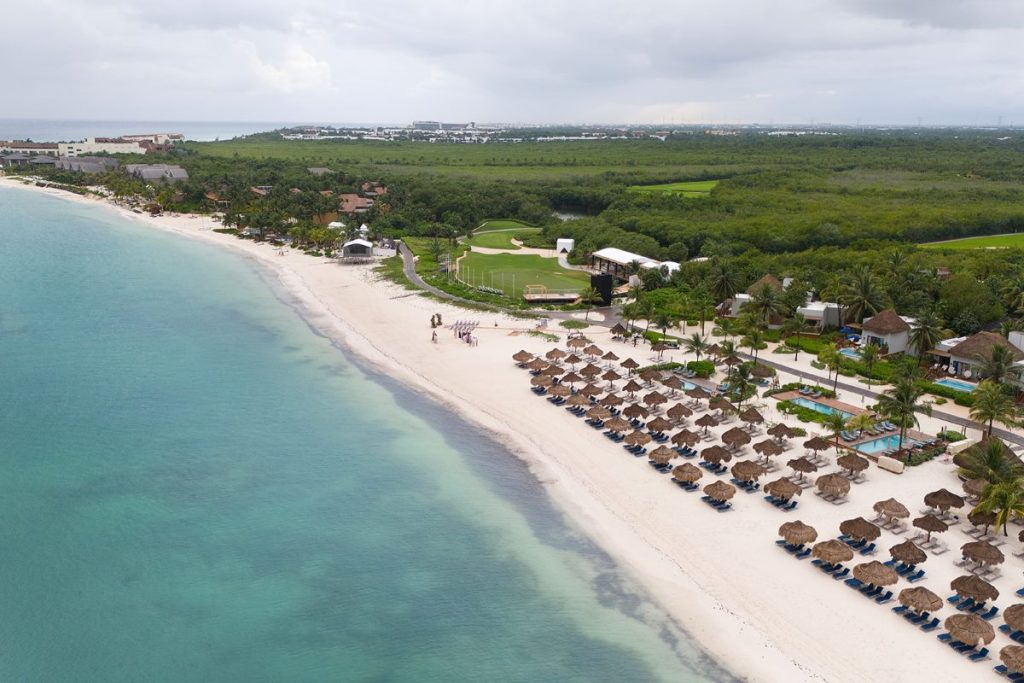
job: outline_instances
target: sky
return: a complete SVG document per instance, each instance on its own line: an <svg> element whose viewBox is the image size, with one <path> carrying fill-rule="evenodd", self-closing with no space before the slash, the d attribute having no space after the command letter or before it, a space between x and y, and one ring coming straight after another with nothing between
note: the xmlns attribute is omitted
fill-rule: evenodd
<svg viewBox="0 0 1024 683"><path fill-rule="evenodd" d="M455 122L684 124L733 123L968 125L1024 124L1024 0L619 0L378 0L369 3L332 0L34 0L4 3L4 25L20 28L0 40L4 87L0 115L5 118L405 123L423 119Z"/></svg>

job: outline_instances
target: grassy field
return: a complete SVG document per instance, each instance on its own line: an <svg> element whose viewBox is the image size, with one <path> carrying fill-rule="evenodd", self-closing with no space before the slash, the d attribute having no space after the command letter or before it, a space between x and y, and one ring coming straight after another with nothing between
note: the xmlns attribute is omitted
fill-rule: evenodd
<svg viewBox="0 0 1024 683"><path fill-rule="evenodd" d="M542 285L551 290L582 290L589 286L589 277L586 273L566 270L560 267L556 259L549 259L534 255L524 255L506 254L486 255L470 253L460 263L460 270L463 280L475 285L491 287L503 290L508 297L521 298L525 285Z"/></svg>
<svg viewBox="0 0 1024 683"><path fill-rule="evenodd" d="M704 181L693 181L651 185L633 185L626 189L631 192L674 194L686 197L700 197L707 196L718 184L719 180L706 180Z"/></svg>
<svg viewBox="0 0 1024 683"><path fill-rule="evenodd" d="M533 227L516 220L488 220L481 225L467 242L468 245L488 248L518 250L520 246L513 244L511 240L525 234L541 232L541 228Z"/></svg>
<svg viewBox="0 0 1024 683"><path fill-rule="evenodd" d="M929 248L963 250L1000 248L1024 248L1024 233L984 236L967 238L942 242L925 243L920 246Z"/></svg>

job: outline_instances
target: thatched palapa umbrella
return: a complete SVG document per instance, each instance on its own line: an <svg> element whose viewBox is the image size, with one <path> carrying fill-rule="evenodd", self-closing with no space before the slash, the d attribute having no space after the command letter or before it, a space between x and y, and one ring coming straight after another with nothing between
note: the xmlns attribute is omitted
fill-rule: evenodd
<svg viewBox="0 0 1024 683"><path fill-rule="evenodd" d="M686 395L691 398L698 401L704 399L708 399L711 395L708 391L701 387L695 386L694 388L686 391Z"/></svg>
<svg viewBox="0 0 1024 683"><path fill-rule="evenodd" d="M653 391L644 396L642 400L646 404L653 407L659 405L666 403L668 400L664 395L656 391Z"/></svg>
<svg viewBox="0 0 1024 683"><path fill-rule="evenodd" d="M914 526L927 532L927 540L930 541L930 537L932 533L940 533L944 532L949 528L948 525L933 515L929 514L918 518L913 521Z"/></svg>
<svg viewBox="0 0 1024 683"><path fill-rule="evenodd" d="M625 335L628 331L626 327L620 323L616 323L610 330L611 334L616 335Z"/></svg>
<svg viewBox="0 0 1024 683"><path fill-rule="evenodd" d="M583 348L583 352L587 355L593 358L599 357L603 352L596 344L592 344Z"/></svg>
<svg viewBox="0 0 1024 683"><path fill-rule="evenodd" d="M678 445L684 445L693 446L699 439L699 435L696 433L686 429L683 429L671 437L671 443Z"/></svg>
<svg viewBox="0 0 1024 683"><path fill-rule="evenodd" d="M587 417L591 419L602 420L608 419L611 415L610 411L606 408L602 406L595 406L586 412Z"/></svg>
<svg viewBox="0 0 1024 683"><path fill-rule="evenodd" d="M659 359L661 358L664 351L668 350L669 347L663 342L658 342L652 345L652 351L659 353Z"/></svg>
<svg viewBox="0 0 1024 683"><path fill-rule="evenodd" d="M605 423L605 427L611 430L619 433L628 431L633 427L626 420L620 417L615 417L610 419Z"/></svg>
<svg viewBox="0 0 1024 683"><path fill-rule="evenodd" d="M925 562L928 558L927 554L917 546L911 540L907 540L896 545L892 546L889 550L892 559L907 565L916 565Z"/></svg>
<svg viewBox="0 0 1024 683"><path fill-rule="evenodd" d="M583 381L583 378L575 372L569 372L563 377L561 381L571 385Z"/></svg>
<svg viewBox="0 0 1024 683"><path fill-rule="evenodd" d="M989 527L995 524L996 520L996 514L993 512L985 512L978 510L972 510L968 515L968 519L972 525L979 527L983 527L986 534Z"/></svg>
<svg viewBox="0 0 1024 683"><path fill-rule="evenodd" d="M819 436L815 436L804 442L803 446L808 449L814 451L822 451L831 448L832 444L825 439Z"/></svg>
<svg viewBox="0 0 1024 683"><path fill-rule="evenodd" d="M778 533L787 543L794 545L800 545L814 542L817 538L817 532L813 527L798 520L783 523L780 527Z"/></svg>
<svg viewBox="0 0 1024 683"><path fill-rule="evenodd" d="M909 510L901 503L893 498L888 499L876 502L873 507L874 511L890 520L895 518L902 519L907 519L910 515Z"/></svg>
<svg viewBox="0 0 1024 683"><path fill-rule="evenodd" d="M696 420L695 424L700 427L704 428L705 432L707 432L708 428L713 426L717 426L718 423L716 419L707 413Z"/></svg>
<svg viewBox="0 0 1024 683"><path fill-rule="evenodd" d="M639 367L639 363L631 358L627 358L621 362L620 366L627 370L630 374Z"/></svg>
<svg viewBox="0 0 1024 683"><path fill-rule="evenodd" d="M518 364L526 364L534 358L533 354L530 353L524 350L521 350L512 355L513 360Z"/></svg>
<svg viewBox="0 0 1024 683"><path fill-rule="evenodd" d="M1002 563L1005 559L1003 553L995 546L985 541L974 541L966 543L961 547L962 555L966 558L977 563L988 566Z"/></svg>
<svg viewBox="0 0 1024 683"><path fill-rule="evenodd" d="M624 385L623 390L630 394L631 396L638 391L642 389L642 385L641 385L634 380L631 380Z"/></svg>
<svg viewBox="0 0 1024 683"><path fill-rule="evenodd" d="M641 372L640 375L641 379L649 383L656 379L660 378L660 373L656 370L652 369L648 369Z"/></svg>
<svg viewBox="0 0 1024 683"><path fill-rule="evenodd" d="M595 377L601 373L601 368L593 364L588 364L579 370L579 374L591 380Z"/></svg>
<svg viewBox="0 0 1024 683"><path fill-rule="evenodd" d="M739 461L732 466L731 471L732 475L737 479L741 481L753 482L765 474L767 470L763 466L756 462L752 461Z"/></svg>
<svg viewBox="0 0 1024 683"><path fill-rule="evenodd" d="M962 487L966 494L971 497L980 497L989 483L986 479L971 479L963 482Z"/></svg>
<svg viewBox="0 0 1024 683"><path fill-rule="evenodd" d="M742 363L742 361L737 355L733 354L725 358L724 362L726 365L731 367Z"/></svg>
<svg viewBox="0 0 1024 683"><path fill-rule="evenodd" d="M559 397L564 397L569 396L572 392L571 388L563 384L552 385L548 390L548 393L554 396Z"/></svg>
<svg viewBox="0 0 1024 683"><path fill-rule="evenodd" d="M673 420L679 421L692 415L693 411L681 403L677 403L671 407L666 411L666 415Z"/></svg>
<svg viewBox="0 0 1024 683"><path fill-rule="evenodd" d="M599 400L599 404L608 407L612 407L621 405L625 400L615 394L609 392L606 396Z"/></svg>
<svg viewBox="0 0 1024 683"><path fill-rule="evenodd" d="M802 495L802 488L783 477L768 483L764 487L764 491L776 498L788 501L795 495Z"/></svg>
<svg viewBox="0 0 1024 683"><path fill-rule="evenodd" d="M660 465L666 464L678 454L671 448L665 445L661 445L649 454L649 459L654 462Z"/></svg>
<svg viewBox="0 0 1024 683"><path fill-rule="evenodd" d="M1000 651L1000 659L1010 672L1017 673L1024 673L1024 646L1018 645L1006 645Z"/></svg>
<svg viewBox="0 0 1024 683"><path fill-rule="evenodd" d="M834 565L852 560L854 556L854 552L847 544L835 539L832 539L815 544L812 550L814 557L829 565Z"/></svg>
<svg viewBox="0 0 1024 683"><path fill-rule="evenodd" d="M663 385L673 390L673 394L678 390L682 389L684 386L683 382L678 376L672 375L666 379L662 381Z"/></svg>
<svg viewBox="0 0 1024 683"><path fill-rule="evenodd" d="M894 569L876 560L859 564L853 568L854 577L865 583L877 586L886 586L895 584L898 580L898 574Z"/></svg>
<svg viewBox="0 0 1024 683"><path fill-rule="evenodd" d="M704 488L704 493L714 500L719 501L729 501L735 494L736 488L730 484L722 481L715 481Z"/></svg>
<svg viewBox="0 0 1024 683"><path fill-rule="evenodd" d="M938 509L944 512L949 510L951 507L960 508L964 506L966 500L944 488L927 494L924 499L925 504Z"/></svg>
<svg viewBox="0 0 1024 683"><path fill-rule="evenodd" d="M569 396L566 401L566 404L570 406L579 406L590 405L590 399L582 393L576 393Z"/></svg>
<svg viewBox="0 0 1024 683"><path fill-rule="evenodd" d="M603 389L598 385L593 383L589 383L582 388L577 392L586 396L595 396L602 393Z"/></svg>
<svg viewBox="0 0 1024 683"><path fill-rule="evenodd" d="M567 356L564 360L564 362L570 365L574 368L576 364L582 362L582 358L574 353Z"/></svg>
<svg viewBox="0 0 1024 683"><path fill-rule="evenodd" d="M853 453L849 453L838 458L836 464L840 467L848 471L853 475L868 468L868 461L864 458Z"/></svg>
<svg viewBox="0 0 1024 683"><path fill-rule="evenodd" d="M602 360L608 361L610 362L619 360L619 358L614 352L610 351L601 356Z"/></svg>
<svg viewBox="0 0 1024 683"><path fill-rule="evenodd" d="M612 386L615 381L616 381L622 378L618 373L613 370L609 370L602 375L602 379L609 382L609 385Z"/></svg>
<svg viewBox="0 0 1024 683"><path fill-rule="evenodd" d="M898 597L899 602L913 612L920 614L924 612L933 612L942 608L943 604L942 598L924 586L918 586L901 590Z"/></svg>
<svg viewBox="0 0 1024 683"><path fill-rule="evenodd" d="M552 385L553 381L551 377L543 374L531 378L531 383L533 386L544 387L548 387Z"/></svg>
<svg viewBox="0 0 1024 683"><path fill-rule="evenodd" d="M649 411L641 405L636 403L628 405L622 412L624 416L631 418L644 418L649 415Z"/></svg>
<svg viewBox="0 0 1024 683"><path fill-rule="evenodd" d="M540 371L547 367L548 363L542 359L538 358L534 358L534 359L526 364L526 368L532 371Z"/></svg>
<svg viewBox="0 0 1024 683"><path fill-rule="evenodd" d="M585 347L588 343L586 339L582 337L577 337L570 339L567 343L568 348L579 349Z"/></svg>
<svg viewBox="0 0 1024 683"><path fill-rule="evenodd" d="M995 636L995 632L992 625L975 614L956 614L947 618L944 623L945 628L949 632L953 639L975 647L982 643L986 644L991 643Z"/></svg>
<svg viewBox="0 0 1024 683"><path fill-rule="evenodd" d="M693 483L699 480L703 474L702 470L696 466L690 463L684 463L673 468L672 473L672 477L678 481L686 483Z"/></svg>
<svg viewBox="0 0 1024 683"><path fill-rule="evenodd" d="M545 367L541 372L541 374L550 376L555 377L566 373L566 371L556 364L552 363Z"/></svg>
<svg viewBox="0 0 1024 683"><path fill-rule="evenodd" d="M736 449L750 443L751 439L750 435L738 427L735 427L728 430L722 434L722 441L727 444L730 448Z"/></svg>
<svg viewBox="0 0 1024 683"><path fill-rule="evenodd" d="M545 353L545 358L551 361L556 361L560 359L565 358L568 354L560 349L558 348L554 348Z"/></svg>
<svg viewBox="0 0 1024 683"><path fill-rule="evenodd" d="M754 407L750 407L739 413L739 419L749 425L764 423L764 417Z"/></svg>
<svg viewBox="0 0 1024 683"><path fill-rule="evenodd" d="M656 417L647 423L646 428L653 432L664 432L664 431L672 428L673 423L664 417Z"/></svg>
<svg viewBox="0 0 1024 683"><path fill-rule="evenodd" d="M626 435L623 442L628 445L636 445L643 446L650 442L652 439L648 433L638 430L636 430Z"/></svg>
<svg viewBox="0 0 1024 683"><path fill-rule="evenodd" d="M976 602L981 603L990 600L996 600L999 595L999 591L990 583L972 574L967 574L955 578L950 584L951 589L955 592L962 598L971 598Z"/></svg>
<svg viewBox="0 0 1024 683"><path fill-rule="evenodd" d="M842 497L848 495L850 488L850 483L848 479L838 474L826 474L818 477L815 483L817 488L823 493L836 497Z"/></svg>
<svg viewBox="0 0 1024 683"><path fill-rule="evenodd" d="M721 446L717 445L713 445L702 450L700 456L704 461L714 463L719 463L723 461L727 462L732 459L732 454Z"/></svg>
<svg viewBox="0 0 1024 683"><path fill-rule="evenodd" d="M780 440L795 437L795 430L784 423L777 423L767 430L768 434Z"/></svg>
<svg viewBox="0 0 1024 683"><path fill-rule="evenodd" d="M1007 608L1002 615L1004 621L1013 631L1024 630L1024 604L1014 604Z"/></svg>
<svg viewBox="0 0 1024 683"><path fill-rule="evenodd" d="M709 402L709 409L714 410L719 410L723 412L735 412L735 406L725 398L721 396L715 396Z"/></svg>
<svg viewBox="0 0 1024 683"><path fill-rule="evenodd" d="M802 479L803 475L812 473L818 471L818 466L813 463L804 457L799 457L788 461L787 465L799 474Z"/></svg>
<svg viewBox="0 0 1024 683"><path fill-rule="evenodd" d="M855 518L843 521L840 525L840 531L847 536L856 540L869 542L879 538L881 532L879 528L862 517Z"/></svg>
<svg viewBox="0 0 1024 683"><path fill-rule="evenodd" d="M767 439L753 445L753 450L758 453L766 459L769 457L779 455L784 452L784 448L777 442L771 439Z"/></svg>

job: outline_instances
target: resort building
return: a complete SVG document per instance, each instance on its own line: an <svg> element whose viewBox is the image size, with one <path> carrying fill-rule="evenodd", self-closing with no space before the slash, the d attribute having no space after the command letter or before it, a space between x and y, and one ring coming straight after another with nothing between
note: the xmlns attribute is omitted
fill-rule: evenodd
<svg viewBox="0 0 1024 683"><path fill-rule="evenodd" d="M574 239L568 238L560 238L556 240L556 253L561 254L568 254L573 251L575 244Z"/></svg>
<svg viewBox="0 0 1024 683"><path fill-rule="evenodd" d="M866 318L862 324L862 334L861 345L872 344L880 348L883 354L894 354L908 351L911 318L900 317L893 308L884 310L872 317Z"/></svg>
<svg viewBox="0 0 1024 683"><path fill-rule="evenodd" d="M1000 334L993 332L982 331L968 337L946 341L956 343L948 346L949 370L950 374L970 378L977 378L979 366L992 356L993 351L998 345L1007 348L1015 361L1019 363L1024 360L1024 353ZM942 344L935 351L939 351ZM933 355L937 355L933 350Z"/></svg>
<svg viewBox="0 0 1024 683"><path fill-rule="evenodd" d="M628 280L633 273L633 265L637 264L641 267L648 265L655 267L659 266L660 262L650 258L635 254L616 248L609 247L593 252L592 257L592 265L597 272L609 274L620 280Z"/></svg>
<svg viewBox="0 0 1024 683"><path fill-rule="evenodd" d="M169 182L184 181L188 180L188 174L186 170L178 166L163 164L128 164L124 167L126 173L137 177L145 181L164 181Z"/></svg>
<svg viewBox="0 0 1024 683"><path fill-rule="evenodd" d="M374 200L370 198L362 197L357 194L348 193L339 195L339 212L347 214L356 214L365 213L374 205Z"/></svg>
<svg viewBox="0 0 1024 683"><path fill-rule="evenodd" d="M23 141L8 141L0 140L0 153L5 154L41 155L58 156L58 145L55 143L38 143Z"/></svg>
<svg viewBox="0 0 1024 683"><path fill-rule="evenodd" d="M342 245L342 252L341 257L345 259L354 258L371 258L373 255L373 245L370 241L363 239L354 239L346 242Z"/></svg>
<svg viewBox="0 0 1024 683"><path fill-rule="evenodd" d="M184 140L184 135L179 133L154 133L150 134L134 134L122 135L121 139L128 141L143 143L149 143L153 145L170 145Z"/></svg>
<svg viewBox="0 0 1024 683"><path fill-rule="evenodd" d="M56 160L56 168L63 170L92 174L104 173L115 170L119 167L119 162L115 159L108 157L104 157L82 156L83 157L61 157Z"/></svg>
<svg viewBox="0 0 1024 683"><path fill-rule="evenodd" d="M803 315L808 324L812 325L821 330L831 327L840 327L840 314L841 310L839 304L831 302L817 301L810 301L804 305L797 308L797 312Z"/></svg>
<svg viewBox="0 0 1024 683"><path fill-rule="evenodd" d="M735 294L732 299L728 299L719 306L719 314L729 317L738 317L743 306L750 302L754 293L767 285L781 293L785 290L785 284L772 274L765 274L743 292ZM769 327L777 327L781 325L781 318L773 315L773 319L769 321Z"/></svg>
<svg viewBox="0 0 1024 683"><path fill-rule="evenodd" d="M102 138L90 137L83 141L66 143L58 143L59 155L63 157L71 157L101 153L112 154L144 154L148 151L146 146L138 141L121 138Z"/></svg>

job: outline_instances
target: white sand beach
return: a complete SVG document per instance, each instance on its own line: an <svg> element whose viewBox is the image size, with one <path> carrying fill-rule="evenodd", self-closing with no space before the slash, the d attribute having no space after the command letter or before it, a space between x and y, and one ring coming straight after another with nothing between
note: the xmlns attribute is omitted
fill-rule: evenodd
<svg viewBox="0 0 1024 683"><path fill-rule="evenodd" d="M699 500L700 493L688 493L578 419L529 391L529 375L510 360L519 348L541 355L556 344L527 334L536 322L452 307L380 279L368 265L346 265L213 232L217 224L207 217L138 215L110 205L112 209L150 226L234 250L267 265L307 309L312 323L391 376L429 395L492 433L527 463L570 518L644 585L657 602L724 667L751 681L972 681L990 677L1000 648L1012 642L997 631L992 660L973 664L936 640L937 631L926 634L889 610L898 603L879 605L776 547L777 529L785 521L801 520L818 529L818 541L838 536L840 521L859 516L872 519L874 502L894 496L918 516L926 493L942 487L959 494L962 488L949 461L934 461L897 476L870 466L865 483L853 485L847 504L832 505L805 491L795 512L781 513L757 495L737 492L731 512L719 514ZM951 580L965 572L954 566L961 544L972 540L957 526L941 536L950 552L928 558L925 579L917 583L946 598ZM996 585L1001 592L997 605L1004 608L1018 601L1013 593L1024 584L1014 525L1003 551L1007 557ZM607 329L594 326L584 332L601 348L648 365L654 355L649 348L613 342ZM459 320L476 320L479 346L468 346L446 329L438 329L438 343L431 343L430 317L440 312L446 325ZM882 531L877 555L853 561L889 560L888 548L914 535ZM802 439L793 439L789 451L774 459L782 467L761 483L790 472L784 462L803 453ZM772 399L755 401L769 424L783 420ZM922 430L933 434L942 426L938 420L922 418ZM54 190L35 189L75 201L98 201ZM839 399L860 406L861 398L840 392ZM555 324L548 331L559 335L563 349L566 331ZM948 603L936 615L943 618L957 613ZM0 178L4 186L24 186L14 179ZM714 430L719 433L740 423L735 420ZM786 362L792 357L771 355L771 361ZM901 579L893 591L911 586ZM818 473L836 471L834 464ZM714 479L706 473L701 485Z"/></svg>

